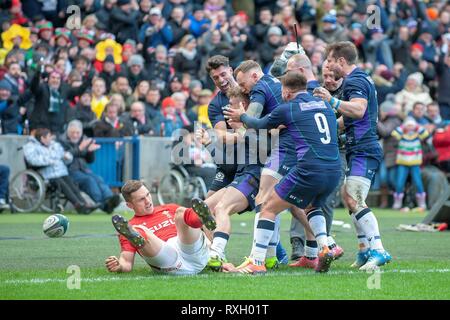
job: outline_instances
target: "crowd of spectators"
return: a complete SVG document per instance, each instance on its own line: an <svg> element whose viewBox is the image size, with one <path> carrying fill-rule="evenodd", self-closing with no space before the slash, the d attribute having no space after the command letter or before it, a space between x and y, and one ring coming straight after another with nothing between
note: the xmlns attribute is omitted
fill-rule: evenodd
<svg viewBox="0 0 450 320"><path fill-rule="evenodd" d="M363 1L359 0L255 0L251 1L199 0L4 0L0 6L1 43L0 48L0 134L29 134L39 128L47 128L56 135L64 134L70 121L79 119L88 137L119 137L136 135L157 136L171 136L174 130L191 125L197 120L208 127L207 106L216 91L203 66L209 57L218 54L228 56L232 67L237 67L242 60L251 59L258 61L267 73L274 59L280 55L286 44L296 39L294 28L296 23L300 43L309 57L319 78L327 44L348 39L358 46L360 65L373 79L377 88L380 111L379 133L385 150L385 160L381 186L388 186L396 167L397 140L390 135L408 117L412 118L431 135L424 141L423 165L433 165L448 173L450 168L449 138L450 104L450 1L386 0Z"/></svg>

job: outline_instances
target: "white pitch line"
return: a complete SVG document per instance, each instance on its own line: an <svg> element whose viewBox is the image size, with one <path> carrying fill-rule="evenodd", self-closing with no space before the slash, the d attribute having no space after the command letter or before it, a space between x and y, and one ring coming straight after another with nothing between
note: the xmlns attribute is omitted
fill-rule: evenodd
<svg viewBox="0 0 450 320"><path fill-rule="evenodd" d="M198 278L215 277L211 274L204 274L185 276L161 275L154 277L150 273L148 277L141 276L131 277L114 277L116 276L108 277L86 278L81 277L81 282L88 283L104 282L127 281L152 281L156 279L181 278ZM49 278L45 279L41 278L37 278L33 279L13 280L5 280L3 284L10 285L33 284L59 283L63 283L67 282L67 279L63 279ZM403 269L394 269L392 270L380 270L380 273L404 273L402 274L411 273L449 273L450 269L431 269L425 270ZM316 272L304 272L300 273L290 272L269 272L261 277L301 276L309 276L318 275ZM352 271L329 271L331 272L319 274L322 275L342 275L365 274L370 274L374 272ZM247 275L237 274L229 274L232 276L238 276L242 277Z"/></svg>

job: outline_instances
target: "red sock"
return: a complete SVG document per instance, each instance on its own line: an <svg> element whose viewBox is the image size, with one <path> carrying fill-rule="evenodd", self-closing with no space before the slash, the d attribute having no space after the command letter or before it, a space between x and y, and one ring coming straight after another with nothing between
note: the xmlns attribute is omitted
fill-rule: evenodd
<svg viewBox="0 0 450 320"><path fill-rule="evenodd" d="M184 220L186 224L187 225L193 228L201 228L203 225L202 221L200 219L193 209L191 208L189 208L185 210L184 215Z"/></svg>

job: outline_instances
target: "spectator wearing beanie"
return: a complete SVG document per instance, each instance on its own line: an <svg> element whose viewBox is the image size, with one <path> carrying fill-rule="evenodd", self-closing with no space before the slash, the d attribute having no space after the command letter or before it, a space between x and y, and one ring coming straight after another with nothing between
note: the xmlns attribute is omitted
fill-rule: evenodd
<svg viewBox="0 0 450 320"><path fill-rule="evenodd" d="M155 118L155 134L166 137L171 137L174 131L183 127L183 123L181 119L176 112L176 102L170 97L166 97L168 98L163 99L161 107L162 118L158 122Z"/></svg>
<svg viewBox="0 0 450 320"><path fill-rule="evenodd" d="M112 55L108 55L103 62L102 70L99 74L99 77L103 79L104 80L106 84L106 89L108 93L111 89L111 84L115 81L119 74L116 70L116 66L114 62L114 59Z"/></svg>
<svg viewBox="0 0 450 320"><path fill-rule="evenodd" d="M431 103L432 99L430 95L427 87L423 85L423 76L419 71L408 76L405 86L403 90L396 94L396 102L402 105L402 112L407 116L411 110L412 112L413 105L417 102L421 102L425 104Z"/></svg>
<svg viewBox="0 0 450 320"><path fill-rule="evenodd" d="M128 68L127 69L127 75L131 89L134 90L139 82L143 81L148 79L148 75L144 69L144 60L142 56L140 55L132 55L128 61L127 64Z"/></svg>
<svg viewBox="0 0 450 320"><path fill-rule="evenodd" d="M411 47L411 52L408 56L408 60L405 66L409 74L418 72L422 73L425 81L431 81L435 79L436 73L433 64L430 63L423 59L424 48L422 44L418 43L414 43Z"/></svg>

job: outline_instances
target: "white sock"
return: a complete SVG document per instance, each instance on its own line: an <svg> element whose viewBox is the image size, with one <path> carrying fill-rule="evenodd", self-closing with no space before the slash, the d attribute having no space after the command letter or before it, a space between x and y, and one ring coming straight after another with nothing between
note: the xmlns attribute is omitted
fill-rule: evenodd
<svg viewBox="0 0 450 320"><path fill-rule="evenodd" d="M216 255L217 253L221 259L225 257L225 248L229 239L229 235L225 233L221 232L214 232L212 245L211 246L210 251L210 255L211 257Z"/></svg>
<svg viewBox="0 0 450 320"><path fill-rule="evenodd" d="M356 215L352 213L351 215L353 223L354 224L357 235L357 237L359 245L359 250L361 251L365 251L369 249L370 247L369 243L365 234L363 230L355 216Z"/></svg>
<svg viewBox="0 0 450 320"><path fill-rule="evenodd" d="M366 236L367 239L372 250L384 250L381 240L379 230L378 223L376 218L369 208L364 209L355 214L355 218L357 219L360 226Z"/></svg>
<svg viewBox="0 0 450 320"><path fill-rule="evenodd" d="M272 237L268 245L266 256L266 258L275 257L276 255L276 249L278 244L280 240L280 226L281 222L280 218L280 214L278 214L275 219L275 223L274 230Z"/></svg>
<svg viewBox="0 0 450 320"><path fill-rule="evenodd" d="M268 245L273 234L275 225L274 221L267 219L260 219L258 222L255 237L256 242L252 250L251 257L255 263L260 264L264 264L266 256Z"/></svg>
<svg viewBox="0 0 450 320"><path fill-rule="evenodd" d="M329 248L332 248L336 246L336 243L333 237L332 236L328 236L327 239L327 244Z"/></svg>
<svg viewBox="0 0 450 320"><path fill-rule="evenodd" d="M318 251L317 242L315 241L311 241L307 240L304 248L305 250L305 256L308 258L316 258L318 255Z"/></svg>
<svg viewBox="0 0 450 320"><path fill-rule="evenodd" d="M321 209L316 209L309 213L308 214L308 220L315 237L318 244L319 248L323 248L324 246L328 246L326 227L326 222L325 218Z"/></svg>

